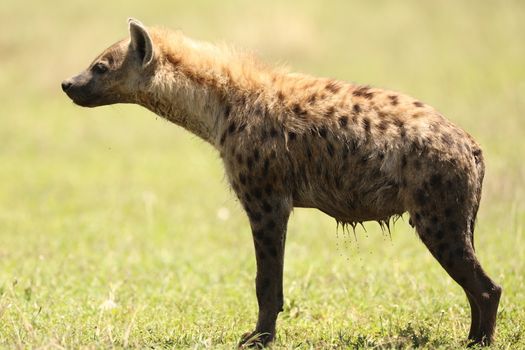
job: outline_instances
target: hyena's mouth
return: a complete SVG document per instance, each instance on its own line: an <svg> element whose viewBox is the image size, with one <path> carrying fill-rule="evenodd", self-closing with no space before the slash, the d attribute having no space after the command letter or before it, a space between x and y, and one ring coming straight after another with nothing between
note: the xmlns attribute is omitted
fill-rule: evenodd
<svg viewBox="0 0 525 350"><path fill-rule="evenodd" d="M97 95L92 93L89 88L85 85L81 85L75 84L75 81L67 80L61 83L62 89L73 102L78 105L84 107L94 107L100 105L99 100L101 99Z"/></svg>
<svg viewBox="0 0 525 350"><path fill-rule="evenodd" d="M68 88L70 89L64 90L68 97L77 105L83 107L95 107L101 105L99 97L92 94L89 94L81 90L73 88Z"/></svg>
<svg viewBox="0 0 525 350"><path fill-rule="evenodd" d="M79 96L73 97L68 95L76 105L83 107L95 107L100 106L100 103L97 103L97 99L90 98L83 96Z"/></svg>

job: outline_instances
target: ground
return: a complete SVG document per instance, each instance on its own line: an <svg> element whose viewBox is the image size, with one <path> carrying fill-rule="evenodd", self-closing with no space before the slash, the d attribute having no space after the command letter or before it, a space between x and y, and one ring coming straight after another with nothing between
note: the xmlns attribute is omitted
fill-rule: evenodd
<svg viewBox="0 0 525 350"><path fill-rule="evenodd" d="M504 288L494 349L525 349L525 231L524 179L525 51L522 35L525 30L525 6L521 1L487 2L458 1L449 3L336 1L318 6L316 0L283 4L278 1L245 2L161 2L141 6L93 1L84 5L59 0L49 8L43 1L32 4L12 0L3 3L0 39L0 95L2 99L0 129L0 347L82 348L233 348L242 333L252 329L257 314L254 288L255 262L248 222L227 186L218 154L202 141L135 106L118 106L89 110L75 107L59 89L62 79L83 69L102 49L126 34L126 18L133 15L146 23L183 28L188 35L205 40L222 40L255 50L269 62L287 62L296 70L403 91L433 106L471 133L483 146L487 170L475 241L477 254L489 275ZM314 210L296 209L290 221L285 266L285 309L279 319L275 349L374 348L452 348L464 346L469 324L468 305L463 292L435 262L404 218L398 221L388 236L373 222L346 235L333 220Z"/></svg>

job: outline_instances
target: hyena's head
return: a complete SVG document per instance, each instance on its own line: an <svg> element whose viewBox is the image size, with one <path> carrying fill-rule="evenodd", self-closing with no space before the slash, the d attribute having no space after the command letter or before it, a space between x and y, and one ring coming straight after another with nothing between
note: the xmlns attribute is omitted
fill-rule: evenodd
<svg viewBox="0 0 525 350"><path fill-rule="evenodd" d="M62 89L78 106L93 107L118 103L132 103L137 102L137 96L151 78L155 69L155 55L152 41L145 27L137 20L129 19L130 38L118 42L107 49L92 62L87 69L77 75L62 82Z"/></svg>

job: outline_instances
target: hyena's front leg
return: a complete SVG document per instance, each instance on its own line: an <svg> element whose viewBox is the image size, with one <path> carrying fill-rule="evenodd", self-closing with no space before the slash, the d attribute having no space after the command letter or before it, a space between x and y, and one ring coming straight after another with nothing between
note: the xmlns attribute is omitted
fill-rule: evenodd
<svg viewBox="0 0 525 350"><path fill-rule="evenodd" d="M239 346L264 346L274 338L276 321L277 317L283 306L283 272L284 252L287 224L291 208L291 201L281 198L273 198L267 197L244 204L250 220L257 262L256 289L259 311L257 324L254 331L243 336Z"/></svg>

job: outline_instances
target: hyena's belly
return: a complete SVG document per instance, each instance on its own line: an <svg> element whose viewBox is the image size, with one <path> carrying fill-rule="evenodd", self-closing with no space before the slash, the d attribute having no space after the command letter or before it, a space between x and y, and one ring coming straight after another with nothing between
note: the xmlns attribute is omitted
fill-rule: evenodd
<svg viewBox="0 0 525 350"><path fill-rule="evenodd" d="M294 195L294 206L299 207L316 208L333 217L340 222L360 222L374 220L386 220L394 215L401 215L405 210L401 197L401 185L380 170L380 164L371 160L367 166L355 166L351 168L339 165L328 164L314 165L307 173L308 177L300 180Z"/></svg>
<svg viewBox="0 0 525 350"><path fill-rule="evenodd" d="M390 203L386 206L379 206L372 202L368 202L361 198L351 197L342 193L332 199L327 198L323 198L303 199L305 198L294 199L294 207L316 208L340 222L345 222L349 223L358 222L387 220L394 215L400 215L406 211L400 203ZM348 197L344 200L342 197Z"/></svg>

